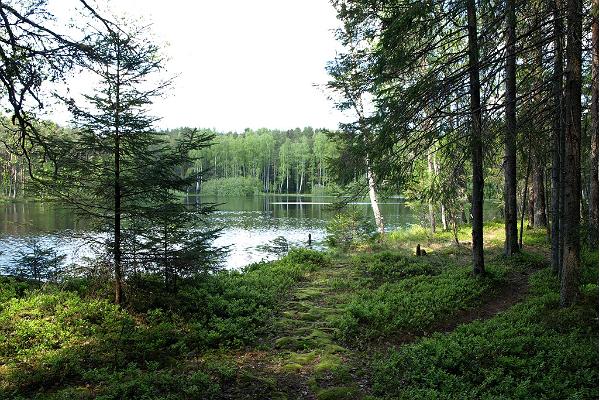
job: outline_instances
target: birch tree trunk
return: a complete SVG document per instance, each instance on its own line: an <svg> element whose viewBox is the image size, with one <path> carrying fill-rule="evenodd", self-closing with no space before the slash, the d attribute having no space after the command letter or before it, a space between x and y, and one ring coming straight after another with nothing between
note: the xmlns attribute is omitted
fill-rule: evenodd
<svg viewBox="0 0 600 400"><path fill-rule="evenodd" d="M379 206L376 189L374 175L372 170L370 164L368 156L366 160L367 168L367 178L369 191L369 195L371 204L373 211L376 224L379 232L382 237L385 233L385 230L383 218Z"/></svg>
<svg viewBox="0 0 600 400"><path fill-rule="evenodd" d="M429 214L430 228L432 233L436 233L436 227L435 212L432 200L428 198L428 206ZM432 156L431 152L428 152L427 158L428 164L428 169L429 175L430 177L434 176L435 170L434 172L434 168Z"/></svg>
<svg viewBox="0 0 600 400"><path fill-rule="evenodd" d="M448 224L446 212L446 208L443 201L442 200L440 210L441 208L441 220L443 229L445 232L448 228ZM433 165L436 176L439 176L440 170L440 166L437 160L437 156L436 158L434 154L433 161Z"/></svg>

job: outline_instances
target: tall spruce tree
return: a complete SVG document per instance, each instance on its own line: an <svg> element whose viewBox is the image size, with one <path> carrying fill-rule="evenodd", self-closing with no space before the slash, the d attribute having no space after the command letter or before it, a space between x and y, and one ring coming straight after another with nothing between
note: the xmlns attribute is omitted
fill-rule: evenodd
<svg viewBox="0 0 600 400"><path fill-rule="evenodd" d="M479 52L477 22L477 12L476 5L474 0L467 0L468 40L469 80L471 127L471 132L470 136L473 174L472 209L473 220L472 223L472 241L473 271L477 276L485 273L483 247L483 191L484 187L483 164L482 112L481 107L480 92L481 88L480 79Z"/></svg>
<svg viewBox="0 0 600 400"><path fill-rule="evenodd" d="M504 206L505 228L505 244L504 251L507 256L513 255L519 251L518 241L517 218L517 184L516 145L517 131L516 108L516 23L515 0L506 0L506 45L507 53L505 71L506 76L505 80L506 88L506 122L505 145L504 168Z"/></svg>
<svg viewBox="0 0 600 400"><path fill-rule="evenodd" d="M599 178L598 174L599 152L599 79L598 75L599 71L599 43L598 0L592 0L592 78L591 82L592 86L591 91L591 127L590 172L589 220L588 240L589 246L593 249L598 249L599 221Z"/></svg>
<svg viewBox="0 0 600 400"><path fill-rule="evenodd" d="M163 61L157 46L145 38L141 30L108 27L96 35L95 51L99 58L87 66L98 77L98 86L93 94L85 95L85 103L67 99L77 128L74 141L61 143L62 156L58 171L52 185L53 193L85 217L96 221L100 230L111 233L105 244L111 255L114 276L115 302L120 304L123 299L123 281L126 273L132 271L153 271L158 267L163 270L166 284L172 289L177 272L184 274L213 267L219 254L210 250L210 242L216 235L215 231L193 232L188 225L199 216L211 211L210 205L189 211L177 197L177 192L191 186L196 176L183 177L176 172L179 165L193 164L192 151L208 146L212 137L190 129L182 133L174 143L169 143L165 135L156 133L152 128L156 119L147 112L153 99L161 95L170 81L156 81L155 74L161 69Z"/></svg>
<svg viewBox="0 0 600 400"><path fill-rule="evenodd" d="M581 125L582 59L582 0L567 0L567 45L566 49L567 61L565 90L566 128L565 134L564 187L565 202L564 207L564 235L560 300L560 306L570 306L576 302L579 292L579 283L581 262L580 257L580 220L581 182Z"/></svg>

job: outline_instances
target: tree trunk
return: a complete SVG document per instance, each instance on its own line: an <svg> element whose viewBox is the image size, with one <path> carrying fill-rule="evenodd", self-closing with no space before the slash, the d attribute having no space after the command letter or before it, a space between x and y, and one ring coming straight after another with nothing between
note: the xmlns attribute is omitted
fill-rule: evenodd
<svg viewBox="0 0 600 400"><path fill-rule="evenodd" d="M484 186L483 163L482 126L480 91L479 66L479 51L477 39L477 24L475 0L467 0L468 28L469 62L470 114L471 112L471 139L473 174L472 211L473 218L472 229L473 274L480 275L485 273L483 247L483 190Z"/></svg>
<svg viewBox="0 0 600 400"><path fill-rule="evenodd" d="M444 232L448 229L448 224L447 220L446 209L443 201L442 200L440 209L441 213L441 220ZM436 157L434 155L433 160L434 171L437 177L438 176L439 176L440 171L440 167Z"/></svg>
<svg viewBox="0 0 600 400"><path fill-rule="evenodd" d="M538 157L536 157L536 165L533 177L534 209L535 216L534 217L534 227L547 227L546 205L545 194L544 166Z"/></svg>
<svg viewBox="0 0 600 400"><path fill-rule="evenodd" d="M599 88L598 75L599 71L598 12L598 0L592 0L593 17L592 30L592 80L591 103L591 141L590 164L590 180L589 211L589 221L588 244L593 249L598 249L599 221L599 180L598 176L599 150L599 128L598 113L599 101L598 97L599 93Z"/></svg>
<svg viewBox="0 0 600 400"><path fill-rule="evenodd" d="M446 209L443 203L441 205L441 218L442 226L444 231L448 230L448 226L447 219Z"/></svg>
<svg viewBox="0 0 600 400"><path fill-rule="evenodd" d="M368 183L370 200L373 211L376 224L378 228L378 232L383 236L385 233L384 223L382 214L381 214L378 202L374 175L370 166L369 159L368 156L366 160L367 168L367 179Z"/></svg>
<svg viewBox="0 0 600 400"><path fill-rule="evenodd" d="M534 209L535 216L533 226L537 228L547 228L546 200L545 189L545 156L536 148L534 148L533 177L532 187L533 191ZM544 85L544 66L543 62L544 50L542 36L542 23L539 11L534 19L535 25L540 28L535 30L534 39L536 43L535 60L535 76L540 85ZM545 102L543 89L539 89L535 96L535 103L539 105ZM546 140L545 132L542 130L540 139L545 142Z"/></svg>
<svg viewBox="0 0 600 400"><path fill-rule="evenodd" d="M581 146L581 100L582 20L582 5L581 0L567 0L567 58L565 98L566 112L565 153L566 155L564 168L565 172L564 236L563 265L560 294L560 305L564 307L574 304L578 298L580 270L580 216L581 172L580 158Z"/></svg>
<svg viewBox="0 0 600 400"><path fill-rule="evenodd" d="M431 232L434 233L436 232L436 227L435 212L432 200L428 198L428 206L430 226ZM427 156L428 166L428 171L430 178L435 175L434 174L434 168L431 151L430 153L429 151Z"/></svg>
<svg viewBox="0 0 600 400"><path fill-rule="evenodd" d="M119 47L117 47L117 81L115 87L116 91L115 124L115 129L114 138L115 142L114 151L114 237L114 263L115 285L115 303L120 304L122 300L122 282L121 237L121 191L120 168L120 83L119 78L120 62Z"/></svg>
<svg viewBox="0 0 600 400"><path fill-rule="evenodd" d="M562 216L560 211L561 197L561 182L563 162L562 163L561 150L564 145L563 96L563 25L561 13L562 0L555 0L552 2L554 23L553 27L554 43L554 63L553 96L552 168L552 184L551 205L552 223L551 227L552 269L556 274L560 273L561 266L560 249L560 227L562 223Z"/></svg>
<svg viewBox="0 0 600 400"><path fill-rule="evenodd" d="M527 207L528 213L528 228L533 228L533 227L535 223L535 194L533 186L533 177L531 180L531 185L529 186L528 197L528 209Z"/></svg>
<svg viewBox="0 0 600 400"><path fill-rule="evenodd" d="M453 235L456 245L459 245L460 243L458 237L458 229L457 218L455 214L452 214L451 218Z"/></svg>
<svg viewBox="0 0 600 400"><path fill-rule="evenodd" d="M526 173L523 194L522 198L521 217L520 223L519 244L519 248L522 249L523 247L523 238L524 222L524 218L527 201L528 190L528 186L531 164L531 154L528 154L527 163Z"/></svg>
<svg viewBox="0 0 600 400"><path fill-rule="evenodd" d="M507 44L506 75L506 122L504 168L504 206L505 228L505 240L504 251L505 255L510 256L519 252L517 222L517 180L516 147L517 125L516 110L516 33L515 0L506 0L506 24L507 28L506 35Z"/></svg>

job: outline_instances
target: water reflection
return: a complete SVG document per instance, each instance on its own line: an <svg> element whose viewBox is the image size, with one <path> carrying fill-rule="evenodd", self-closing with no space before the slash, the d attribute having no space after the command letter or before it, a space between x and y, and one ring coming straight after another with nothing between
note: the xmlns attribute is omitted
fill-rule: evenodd
<svg viewBox="0 0 600 400"><path fill-rule="evenodd" d="M265 250L265 246L279 236L286 238L291 247L306 247L309 233L312 237L312 247L318 249L324 246L326 220L334 214L330 209L329 204L335 201L335 197L284 196L259 196L240 198L189 197L184 201L192 207L202 202L217 204L217 211L204 219L208 228L223 227L221 235L214 244L218 246L230 246L230 252L224 264L226 268L237 269L255 261L275 259L276 255ZM76 263L81 261L83 257L93 257L94 249L84 238L99 236L90 232L84 221L80 220L68 209L47 203L35 202L0 204L0 269L10 264L19 251L27 248L27 239L39 239L42 245L56 249L59 254L66 254L66 263ZM422 222L423 215L410 209L403 203L392 199L382 203L381 208L386 224L386 229L397 229L408 225ZM358 202L353 206L370 217L370 205L365 202Z"/></svg>

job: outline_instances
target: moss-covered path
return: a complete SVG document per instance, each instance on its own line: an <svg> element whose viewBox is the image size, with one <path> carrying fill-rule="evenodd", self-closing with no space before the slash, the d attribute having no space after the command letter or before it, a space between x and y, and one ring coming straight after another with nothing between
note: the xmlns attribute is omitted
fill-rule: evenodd
<svg viewBox="0 0 600 400"><path fill-rule="evenodd" d="M480 282L470 276L467 268L460 269L457 265L467 261L464 246L439 247L433 243L428 257L415 258L408 249L341 257L325 267L309 273L302 282L295 287L276 315L272 337L266 339L260 351L243 352L235 356L240 373L224 395L228 398L313 399L361 399L371 397L370 361L374 353L387 351L436 332L450 332L459 325L490 318L514 305L525 298L528 288L528 278L535 267L542 267L538 258L534 266L529 262L513 262L510 266L494 267L504 261L494 252L489 255L496 261L490 262L494 277ZM387 285L385 289L396 290L395 283L415 298L415 307L424 306L419 301L421 297L433 302L439 302L434 296L441 294L456 300L449 305L430 314L419 315L402 308L403 304L394 304L394 299L379 298L380 302L390 301L389 306L416 319L422 317L423 321L412 321L394 334L373 335L364 333L361 327L348 328L345 324L354 305ZM485 287L485 292L478 292L470 287L452 287L451 283L440 278L446 274L454 274L457 267L461 278ZM428 285L432 279L438 279L433 285L445 286L446 292L432 293ZM379 324L384 316L371 316L373 323Z"/></svg>

